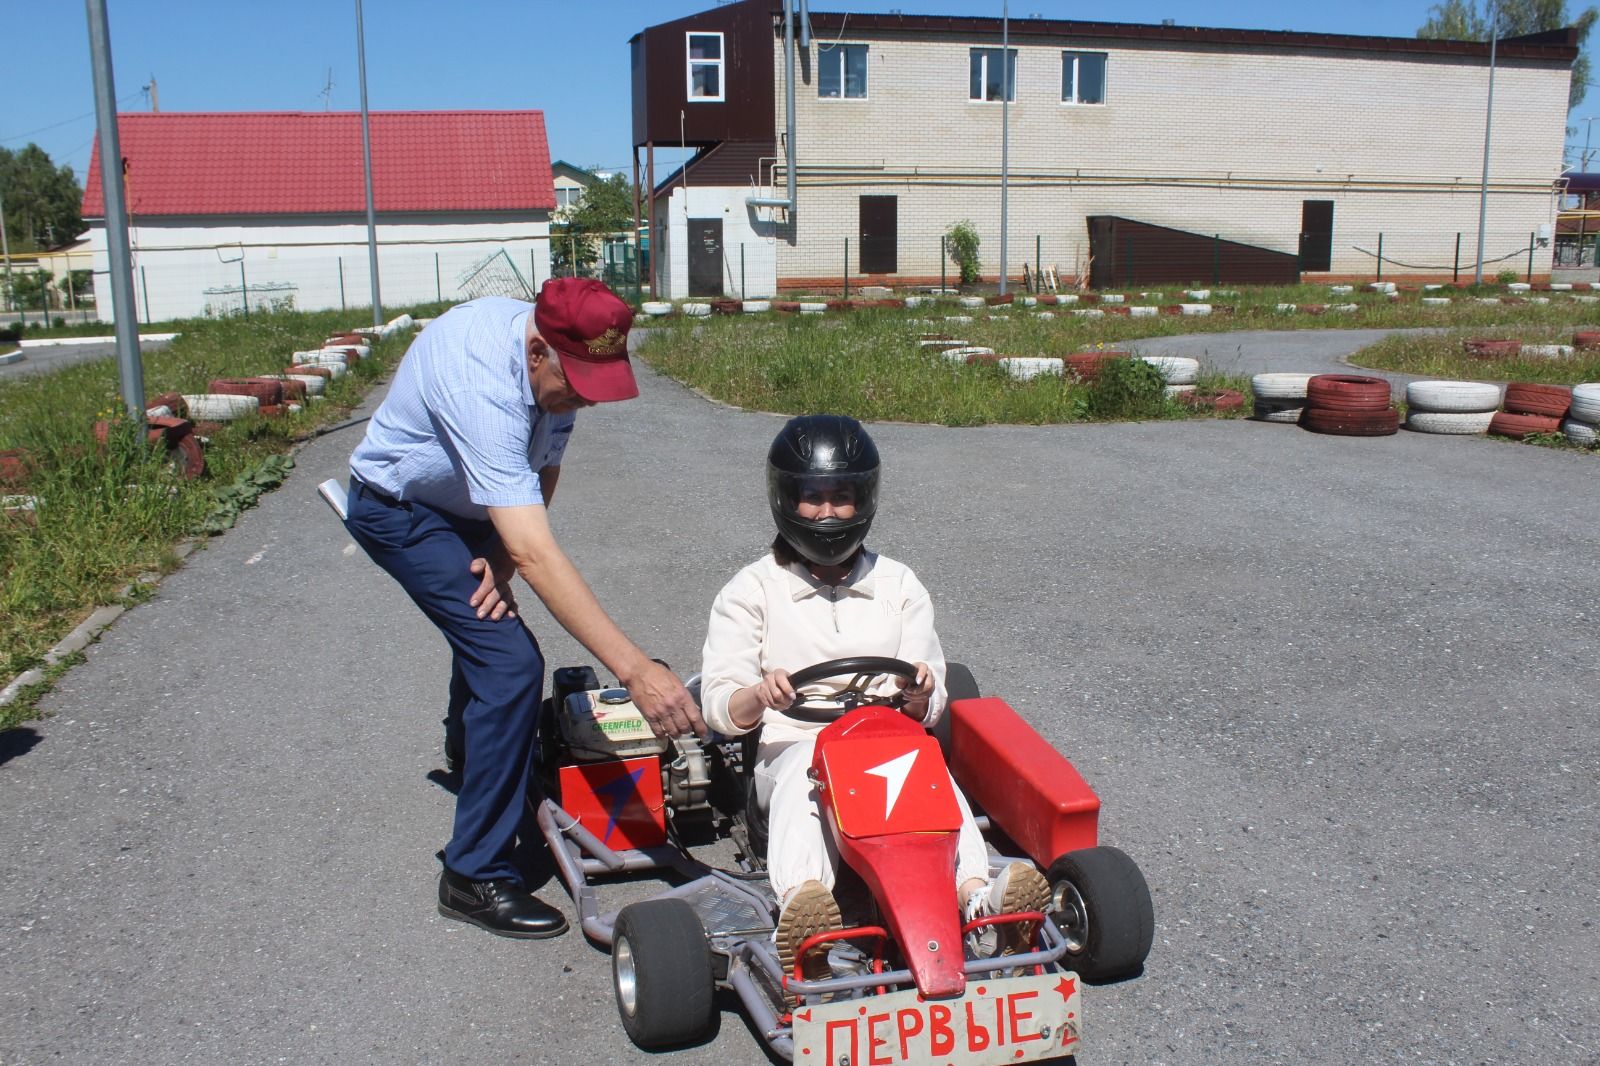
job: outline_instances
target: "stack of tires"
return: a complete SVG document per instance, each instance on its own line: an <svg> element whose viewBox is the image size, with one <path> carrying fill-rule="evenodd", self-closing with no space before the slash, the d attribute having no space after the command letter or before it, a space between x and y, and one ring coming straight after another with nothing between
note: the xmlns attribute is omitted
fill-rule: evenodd
<svg viewBox="0 0 1600 1066"><path fill-rule="evenodd" d="M1153 366L1161 372L1165 385L1165 392L1169 397L1194 391L1199 371L1199 361L1193 358L1178 356L1140 356L1143 361Z"/></svg>
<svg viewBox="0 0 1600 1066"><path fill-rule="evenodd" d="M1444 380L1410 382L1406 388L1407 415L1406 428L1413 431L1440 434L1482 434L1488 432L1491 421L1501 402L1501 389L1497 384Z"/></svg>
<svg viewBox="0 0 1600 1066"><path fill-rule="evenodd" d="M1398 433L1399 413L1391 407L1391 391L1388 381L1381 378L1350 374L1321 374L1312 376L1307 383L1306 408L1301 412L1300 425L1311 432L1345 436L1383 436Z"/></svg>
<svg viewBox="0 0 1600 1066"><path fill-rule="evenodd" d="M1600 383L1586 383L1575 386L1572 391L1569 415L1561 424L1561 429L1571 443L1585 447L1594 447L1600 440Z"/></svg>
<svg viewBox="0 0 1600 1066"><path fill-rule="evenodd" d="M1251 383L1254 400L1254 418L1263 421L1282 423L1297 423L1306 404L1308 382L1313 375L1302 373L1262 373L1252 376Z"/></svg>
<svg viewBox="0 0 1600 1066"><path fill-rule="evenodd" d="M1563 421L1567 415L1573 399L1573 389L1563 386L1532 383L1515 382L1506 385L1502 412L1494 413L1488 428L1488 433L1520 440L1530 435L1561 432Z"/></svg>

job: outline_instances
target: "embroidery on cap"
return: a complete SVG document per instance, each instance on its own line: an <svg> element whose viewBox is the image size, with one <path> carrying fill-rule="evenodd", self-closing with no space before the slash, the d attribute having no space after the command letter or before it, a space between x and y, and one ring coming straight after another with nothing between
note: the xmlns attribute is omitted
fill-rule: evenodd
<svg viewBox="0 0 1600 1066"><path fill-rule="evenodd" d="M596 355L614 355L624 350L626 335L616 327L612 327L598 337L588 340L586 344L589 352Z"/></svg>

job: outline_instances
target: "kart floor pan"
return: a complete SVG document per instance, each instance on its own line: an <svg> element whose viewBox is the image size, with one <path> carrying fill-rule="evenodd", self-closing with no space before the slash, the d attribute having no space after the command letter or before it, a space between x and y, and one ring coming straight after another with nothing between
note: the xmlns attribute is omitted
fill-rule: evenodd
<svg viewBox="0 0 1600 1066"><path fill-rule="evenodd" d="M768 915L748 899L732 895L713 878L704 878L684 886L678 894L690 904L699 916L709 935L751 934L772 929L772 923Z"/></svg>

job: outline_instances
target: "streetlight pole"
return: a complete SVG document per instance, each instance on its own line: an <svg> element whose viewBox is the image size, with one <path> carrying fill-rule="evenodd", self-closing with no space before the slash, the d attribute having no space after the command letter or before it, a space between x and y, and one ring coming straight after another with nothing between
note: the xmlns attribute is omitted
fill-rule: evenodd
<svg viewBox="0 0 1600 1066"><path fill-rule="evenodd" d="M360 89L361 122L363 150L368 253L373 321L375 328L383 325L375 227L375 215L364 43L364 31L361 0L355 0L358 41L358 61Z"/></svg>
<svg viewBox="0 0 1600 1066"><path fill-rule="evenodd" d="M1002 0L1002 154L1001 166L1000 259L999 294L1003 297L1007 292L1008 244L1009 145L1009 97L1011 93L1011 65L1009 60L1008 19L1008 0Z"/></svg>
<svg viewBox="0 0 1600 1066"><path fill-rule="evenodd" d="M11 262L4 218L3 191L0 191L0 255L4 256L6 291L6 297L3 310L10 311L14 292Z"/></svg>
<svg viewBox="0 0 1600 1066"><path fill-rule="evenodd" d="M1488 99L1486 109L1482 178L1480 192L1480 209L1474 283L1481 284L1483 277L1484 246L1486 233L1486 208L1490 153L1490 143L1494 89L1496 52L1498 32L1498 10L1492 2L1489 9L1491 29L1491 43L1489 69Z"/></svg>

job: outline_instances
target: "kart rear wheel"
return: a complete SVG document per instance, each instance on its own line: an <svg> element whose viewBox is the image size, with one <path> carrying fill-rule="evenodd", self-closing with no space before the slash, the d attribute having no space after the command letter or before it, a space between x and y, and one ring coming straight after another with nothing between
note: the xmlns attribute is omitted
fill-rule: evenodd
<svg viewBox="0 0 1600 1066"><path fill-rule="evenodd" d="M1067 852L1052 863L1047 875L1052 890L1051 917L1069 943L1065 960L1087 983L1106 983L1139 974L1153 942L1153 906L1148 886L1136 864L1123 851L1107 845Z"/></svg>
<svg viewBox="0 0 1600 1066"><path fill-rule="evenodd" d="M612 951L613 980L619 1014L630 1039L641 1049L654 1049L692 1042L708 1036L716 1020L712 955L701 921L691 906L681 899L670 898L641 901L622 908L614 928Z"/></svg>
<svg viewBox="0 0 1600 1066"><path fill-rule="evenodd" d="M962 663L951 661L946 666L945 687L949 701L980 698L982 694L977 681L969 667ZM951 759L952 715L948 706L929 732L937 739L947 764Z"/></svg>

